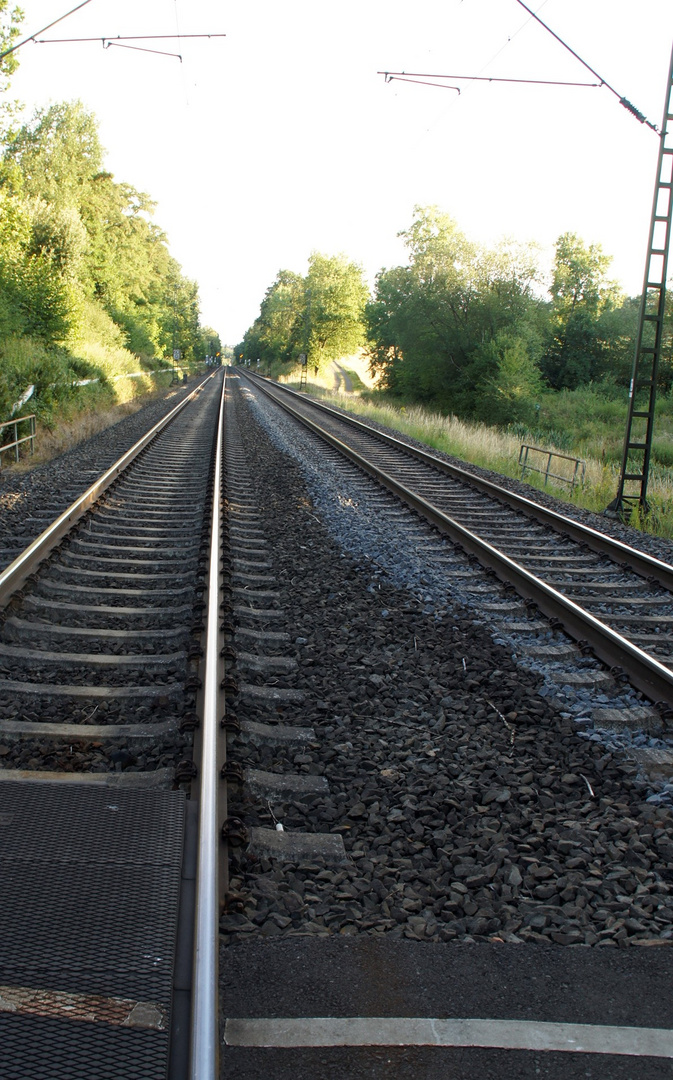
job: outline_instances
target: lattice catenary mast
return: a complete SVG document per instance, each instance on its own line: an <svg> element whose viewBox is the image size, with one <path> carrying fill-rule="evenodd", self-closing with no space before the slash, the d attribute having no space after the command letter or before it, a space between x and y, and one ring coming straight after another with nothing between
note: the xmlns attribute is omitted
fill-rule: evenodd
<svg viewBox="0 0 673 1080"><path fill-rule="evenodd" d="M642 293L630 390L628 416L617 495L608 508L628 517L637 506L641 512L647 512L647 487L652 445L658 369L663 345L667 271L673 210L673 50L666 89L664 112L660 135L660 145Z"/></svg>

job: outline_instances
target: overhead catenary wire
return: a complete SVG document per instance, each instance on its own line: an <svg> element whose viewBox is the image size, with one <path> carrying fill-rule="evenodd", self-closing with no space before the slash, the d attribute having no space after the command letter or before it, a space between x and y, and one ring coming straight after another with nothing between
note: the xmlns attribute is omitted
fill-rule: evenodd
<svg viewBox="0 0 673 1080"><path fill-rule="evenodd" d="M421 85L425 85L454 90L460 95L461 91L459 87L452 86L448 84L428 82L421 79L415 76L411 76L407 77L405 73L376 72L379 74L384 74L386 78L386 82L390 82L394 80L413 83ZM427 76L430 78L442 78L445 76Z"/></svg>
<svg viewBox="0 0 673 1080"><path fill-rule="evenodd" d="M479 70L478 75L480 76L511 43L511 41L530 23L530 18L523 22L521 26L510 35L508 36L507 40L497 51ZM452 99L449 108L452 108L457 101L457 97ZM540 9L544 7L548 0L541 0ZM459 4L463 4L463 0L459 0ZM462 92L457 96L462 96ZM427 133L431 128L427 128Z"/></svg>
<svg viewBox="0 0 673 1080"><path fill-rule="evenodd" d="M421 81L429 79L456 79L468 81L480 81L590 88L605 87L618 99L619 103L639 121L659 135L660 131L656 124L652 123L635 105L622 95L551 28L522 0L517 0L520 6L548 32L600 82L596 83L586 83L556 80L523 79L511 77L493 77L478 75L472 76L466 75L396 72L380 71L376 73L385 75L385 82L402 81L440 88L447 88L444 83ZM460 91L458 87L448 87L452 89Z"/></svg>
<svg viewBox="0 0 673 1080"><path fill-rule="evenodd" d="M620 104L625 108L641 122L659 134L659 128L645 117L627 98L622 95L595 70L530 8L521 0L517 0L520 6L524 8L529 14L589 71L612 93L618 98Z"/></svg>
<svg viewBox="0 0 673 1080"><path fill-rule="evenodd" d="M377 74L383 74L386 78L386 82L397 81L417 82L422 79L456 79L470 81L502 82L513 83L574 87L597 88L604 84L600 82L596 83L569 81L533 79L471 75L400 72L378 71ZM440 83L422 83L428 85L458 90L460 94L459 88Z"/></svg>
<svg viewBox="0 0 673 1080"><path fill-rule="evenodd" d="M62 39L39 39L32 37L26 40L32 40L37 44L52 44L93 42L112 43L120 41L176 39L199 38L223 38L228 35L221 33L199 33L197 34L163 34L141 35L108 35Z"/></svg>
<svg viewBox="0 0 673 1080"><path fill-rule="evenodd" d="M83 0L78 5L47 25L28 37L19 42L15 45L0 53L0 60L13 53L30 41L35 41L35 35L42 33L61 22L75 12L88 4L92 0Z"/></svg>
<svg viewBox="0 0 673 1080"><path fill-rule="evenodd" d="M135 51L176 58L183 62L183 58L180 54L123 43L141 40L179 40L187 38L196 39L224 38L227 34L221 33L182 34L125 35L109 35L90 37L83 37L60 39L43 39L32 36L13 48L15 49L28 41L32 41L36 44L60 44L100 42L105 50L113 46L129 49ZM41 33L50 27L46 27L36 33ZM0 59L7 54L3 53ZM86 4L91 0L85 0Z"/></svg>
<svg viewBox="0 0 673 1080"><path fill-rule="evenodd" d="M138 51L175 58L178 58L182 64L182 56L178 54L136 46L124 44L118 41L111 40L104 43L104 48L117 47Z"/></svg>
<svg viewBox="0 0 673 1080"><path fill-rule="evenodd" d="M182 67L181 72L182 86L185 102L185 106L189 111L190 105L190 101L186 77L184 67ZM178 8L178 0L174 0L173 5L176 31L178 35L178 40L180 44L181 29Z"/></svg>

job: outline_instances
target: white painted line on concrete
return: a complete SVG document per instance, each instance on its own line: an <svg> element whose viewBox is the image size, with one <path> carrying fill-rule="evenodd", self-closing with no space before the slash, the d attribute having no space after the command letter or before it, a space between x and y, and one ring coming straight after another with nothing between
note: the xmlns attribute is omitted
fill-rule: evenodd
<svg viewBox="0 0 673 1080"><path fill-rule="evenodd" d="M537 1051L575 1052L668 1058L673 1058L673 1030L653 1028L574 1024L507 1020L405 1018L264 1018L260 1019L230 1018L226 1021L224 1039L225 1045L257 1047L402 1046L480 1047Z"/></svg>

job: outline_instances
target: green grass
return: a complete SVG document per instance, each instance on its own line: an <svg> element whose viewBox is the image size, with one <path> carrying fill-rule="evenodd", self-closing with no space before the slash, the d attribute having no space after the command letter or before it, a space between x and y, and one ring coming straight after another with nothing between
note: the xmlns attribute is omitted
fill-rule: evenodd
<svg viewBox="0 0 673 1080"><path fill-rule="evenodd" d="M367 387L360 377L360 376L355 370L348 368L342 366L342 369L345 374L350 377L354 393L360 393L367 390Z"/></svg>

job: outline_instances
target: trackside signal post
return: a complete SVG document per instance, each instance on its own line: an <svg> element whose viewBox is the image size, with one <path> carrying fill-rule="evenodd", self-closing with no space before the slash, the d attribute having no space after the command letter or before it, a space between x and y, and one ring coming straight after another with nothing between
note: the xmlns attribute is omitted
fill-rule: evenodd
<svg viewBox="0 0 673 1080"><path fill-rule="evenodd" d="M627 518L635 507L647 512L647 486L652 444L658 370L663 341L667 271L673 210L673 55L672 51L667 84L647 253L630 390L628 415L617 496L608 508Z"/></svg>

